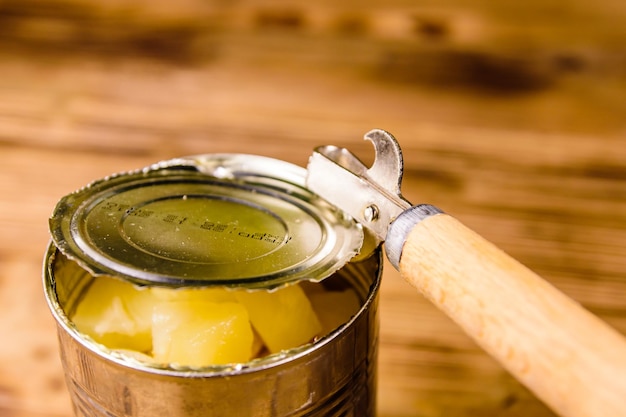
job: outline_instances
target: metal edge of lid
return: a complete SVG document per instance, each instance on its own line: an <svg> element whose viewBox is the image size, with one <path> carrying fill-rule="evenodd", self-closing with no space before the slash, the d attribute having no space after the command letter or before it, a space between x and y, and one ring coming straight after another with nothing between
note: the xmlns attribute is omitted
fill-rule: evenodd
<svg viewBox="0 0 626 417"><path fill-rule="evenodd" d="M307 189L305 185L306 169L293 164L263 156L243 154L206 154L173 159L156 163L142 169L114 174L95 181L60 199L49 221L53 243L63 254L94 275L109 275L119 277L139 285L191 286L206 285L220 285L229 287L262 288L274 288L300 280L320 280L334 273L359 252L363 243L363 230L360 224ZM136 186L139 190L143 184L158 188L174 176L178 176L181 181L191 178L209 182L219 188L222 183L231 192L230 187L245 198L246 192L262 196L260 204L250 209L256 219L277 219L276 224L283 224L287 233L293 235L301 218L283 221L280 207L277 214L262 207L264 201L277 201L277 207L283 205L310 223L309 228L319 226L319 241L312 251L309 241L301 237L297 239L309 253L299 253L285 249L293 236L283 239L278 248L267 253L286 251L288 255L276 256L276 270L245 276L229 277L227 266L223 277L201 278L203 272L211 274L217 270L210 262L199 261L184 275L176 275L177 260L164 260L171 270L167 273L160 273L157 259L155 269L149 272L151 265L135 268L131 263L115 258L122 251L108 253L102 246L92 251L94 239L89 235L92 210L116 192L126 192ZM132 206L117 217L107 213L115 221L109 227L121 229L120 223L133 211ZM236 258L229 258L233 269L255 268L254 262L242 265ZM285 264L284 260L295 253L300 257L295 264ZM248 202L243 202L243 208L248 211ZM199 236L195 231L186 237ZM234 199L235 208L241 199ZM131 246L123 250L134 250ZM260 253L259 259L266 255Z"/></svg>

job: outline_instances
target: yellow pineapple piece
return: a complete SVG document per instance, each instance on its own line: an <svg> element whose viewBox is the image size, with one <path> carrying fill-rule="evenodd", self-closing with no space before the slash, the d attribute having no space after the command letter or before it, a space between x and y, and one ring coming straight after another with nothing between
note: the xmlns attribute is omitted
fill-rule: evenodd
<svg viewBox="0 0 626 417"><path fill-rule="evenodd" d="M222 288L179 288L157 287L152 287L151 290L157 300L166 301L197 301L220 302L236 302L236 299L232 291Z"/></svg>
<svg viewBox="0 0 626 417"><path fill-rule="evenodd" d="M260 358L268 354L268 352L264 342L256 330L252 327L253 333L253 337L252 352L251 357L252 359L256 358Z"/></svg>
<svg viewBox="0 0 626 417"><path fill-rule="evenodd" d="M238 303L226 302L216 302L197 300L184 300L180 301L163 301L155 305L152 323L153 358L158 362L195 367L201 367L210 365L247 362L251 359L253 340L253 334L246 309Z"/></svg>
<svg viewBox="0 0 626 417"><path fill-rule="evenodd" d="M72 319L78 330L94 339L95 341L113 349L129 349L141 352L148 352L151 348L151 330L153 301L149 292L117 279L106 277L98 277L93 282L77 307Z"/></svg>
<svg viewBox="0 0 626 417"><path fill-rule="evenodd" d="M327 334L349 321L353 315L357 313L360 308L360 301L356 293L352 289L348 289L341 291L316 291L308 293L308 297L322 325L322 334Z"/></svg>
<svg viewBox="0 0 626 417"><path fill-rule="evenodd" d="M292 285L272 292L262 291L238 291L234 293L239 302L247 309L251 323L260 336L271 353L278 352L282 350L297 347L310 341L321 332L322 327L307 297L299 285Z"/></svg>
<svg viewBox="0 0 626 417"><path fill-rule="evenodd" d="M152 356L144 353L133 350L123 349L115 349L115 351L121 356L125 358L131 359L135 361L140 362L147 364L151 364L154 363Z"/></svg>
<svg viewBox="0 0 626 417"><path fill-rule="evenodd" d="M209 365L246 362L255 357L299 346L335 327L338 321L345 322L358 308L358 299L355 307L349 307L350 313L335 314L331 325L325 311L334 301L326 297L327 290L312 291L308 297L298 284L272 292L218 289L211 288L203 289L190 288L174 289L157 287L149 288L139 288L120 280L98 276L86 293L72 318L78 329L109 348L127 352L140 352L151 354L155 362L175 364L183 366L200 367ZM309 299L313 299L320 310L317 315ZM137 353L142 361L147 361L147 356ZM353 305L352 300L342 299L347 304Z"/></svg>

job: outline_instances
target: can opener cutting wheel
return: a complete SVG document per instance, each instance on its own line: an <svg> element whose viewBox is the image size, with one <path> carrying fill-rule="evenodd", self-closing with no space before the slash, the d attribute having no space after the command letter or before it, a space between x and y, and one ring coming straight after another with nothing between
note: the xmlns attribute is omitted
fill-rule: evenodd
<svg viewBox="0 0 626 417"><path fill-rule="evenodd" d="M402 152L395 138L386 131L375 129L364 135L375 146L375 159L370 169L346 149L330 146L317 147L308 162L307 187L353 217L384 243L388 259L407 281L453 320L486 351L497 360L515 377L557 413L565 417L601 417L626 415L626 338L537 275L451 216L428 204L413 206L401 196L400 187L403 171Z"/></svg>

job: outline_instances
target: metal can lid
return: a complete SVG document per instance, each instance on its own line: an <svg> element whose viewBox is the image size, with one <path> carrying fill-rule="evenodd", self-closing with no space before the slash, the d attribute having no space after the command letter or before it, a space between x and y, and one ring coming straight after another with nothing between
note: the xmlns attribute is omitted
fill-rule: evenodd
<svg viewBox="0 0 626 417"><path fill-rule="evenodd" d="M106 177L62 198L57 205L50 220L52 238L59 251L93 274L118 276L139 285L194 286L213 285L254 288L272 288L300 280L320 280L332 274L358 253L363 243L363 231L360 224L307 189L305 185L306 170L290 163L261 156L238 154L210 154L165 161L140 170Z"/></svg>

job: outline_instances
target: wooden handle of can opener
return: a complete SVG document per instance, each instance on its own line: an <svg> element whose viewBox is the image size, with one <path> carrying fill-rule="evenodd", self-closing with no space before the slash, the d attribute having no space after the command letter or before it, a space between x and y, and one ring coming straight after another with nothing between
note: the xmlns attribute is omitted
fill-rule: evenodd
<svg viewBox="0 0 626 417"><path fill-rule="evenodd" d="M589 417L626 416L626 338L537 275L449 215L438 212L434 215L421 216L407 228L399 260L400 274L464 329L466 333L558 414L565 417ZM395 221L388 234L394 233Z"/></svg>

